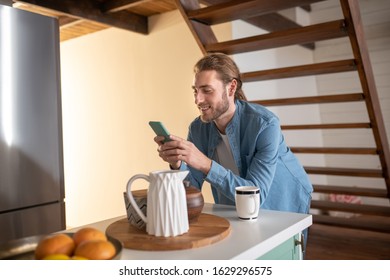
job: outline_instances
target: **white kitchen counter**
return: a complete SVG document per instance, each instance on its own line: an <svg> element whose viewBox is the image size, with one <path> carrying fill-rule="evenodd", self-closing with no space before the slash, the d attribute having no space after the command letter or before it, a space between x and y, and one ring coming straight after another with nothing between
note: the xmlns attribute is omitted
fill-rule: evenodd
<svg viewBox="0 0 390 280"><path fill-rule="evenodd" d="M243 221L238 219L235 211L235 207L225 205L209 204L206 203L202 212L226 218L231 223L231 232L226 238L213 244L198 248L172 251L145 251L128 249L124 248L122 252L121 259L128 260L135 260L148 259L152 260L167 259L182 259L186 260L193 259L199 260L206 259L255 259L263 255L307 228L312 225L312 216L304 214L264 210L260 210L258 219L254 221ZM117 220L125 218L125 216L121 216L116 218L106 220L88 225L96 228L105 231L108 226ZM77 228L69 230L69 232L77 231Z"/></svg>

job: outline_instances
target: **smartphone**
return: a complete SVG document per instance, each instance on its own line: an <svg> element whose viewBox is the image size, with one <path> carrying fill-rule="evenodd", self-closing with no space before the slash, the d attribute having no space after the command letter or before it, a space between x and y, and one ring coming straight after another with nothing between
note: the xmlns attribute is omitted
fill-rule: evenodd
<svg viewBox="0 0 390 280"><path fill-rule="evenodd" d="M168 138L170 134L168 131L162 123L158 121L150 121L149 124L156 134L156 135L160 136L164 136L165 138L164 143L172 140Z"/></svg>

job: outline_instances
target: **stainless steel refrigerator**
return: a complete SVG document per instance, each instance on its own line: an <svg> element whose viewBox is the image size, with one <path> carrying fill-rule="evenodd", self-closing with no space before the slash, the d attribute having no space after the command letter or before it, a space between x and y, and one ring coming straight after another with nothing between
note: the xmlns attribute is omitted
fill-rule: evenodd
<svg viewBox="0 0 390 280"><path fill-rule="evenodd" d="M59 34L58 20L52 18L13 8L8 6L0 5L0 244L10 240L33 235L44 234L60 230L65 228L65 217L63 156L60 79Z"/></svg>

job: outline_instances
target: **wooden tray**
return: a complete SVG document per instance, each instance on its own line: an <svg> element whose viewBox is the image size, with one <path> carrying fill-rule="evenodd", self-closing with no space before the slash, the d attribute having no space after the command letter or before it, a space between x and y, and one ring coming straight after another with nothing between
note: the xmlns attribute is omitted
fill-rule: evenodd
<svg viewBox="0 0 390 280"><path fill-rule="evenodd" d="M146 233L145 229L139 229L129 224L127 218L122 219L115 222L108 226L106 230L106 234L119 240L123 243L123 247L129 249L156 251L181 250L186 249L196 248L212 244L221 240L230 234L230 225L229 221L221 217L209 214L202 213L199 217L197 222L190 224L190 228L188 232L182 235L174 237L157 237Z"/></svg>

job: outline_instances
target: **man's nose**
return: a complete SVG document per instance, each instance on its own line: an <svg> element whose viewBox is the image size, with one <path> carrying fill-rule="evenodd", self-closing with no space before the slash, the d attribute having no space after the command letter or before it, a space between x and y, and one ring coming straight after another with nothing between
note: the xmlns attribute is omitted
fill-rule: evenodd
<svg viewBox="0 0 390 280"><path fill-rule="evenodd" d="M195 95L195 104L198 104L203 102L204 98L203 94L201 92L197 92Z"/></svg>

